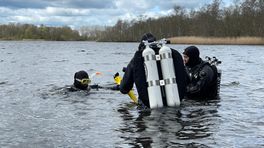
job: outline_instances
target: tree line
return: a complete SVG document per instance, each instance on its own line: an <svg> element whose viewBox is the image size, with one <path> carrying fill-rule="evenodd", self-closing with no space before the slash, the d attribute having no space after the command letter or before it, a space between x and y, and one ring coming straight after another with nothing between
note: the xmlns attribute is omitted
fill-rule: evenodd
<svg viewBox="0 0 264 148"><path fill-rule="evenodd" d="M174 12L172 15L158 18L158 19L151 18L147 18L142 16L137 20L128 21L124 20L118 20L116 24L112 27L108 27L105 31L99 31L95 33L93 37L100 41L138 41L142 35L147 32L151 32L158 38L163 38L183 36L217 37L242 37L246 36L253 37L264 37L264 0L244 0L240 1L236 0L233 4L227 7L221 7L222 0L215 0L210 4L208 4L202 7L198 10L192 10L190 11L182 7L178 6L174 6Z"/></svg>
<svg viewBox="0 0 264 148"><path fill-rule="evenodd" d="M144 33L149 32L153 33L158 39L163 38L187 36L210 37L264 37L264 0L235 0L232 5L225 7L220 6L223 4L222 0L213 0L213 2L195 10L189 10L179 6L174 6L174 13L168 16L161 17L156 19L154 18L149 18L145 16L141 16L136 19L130 21L126 20L118 20L114 26L110 27L95 26L93 27L81 27L78 31L66 26L60 27L37 26L30 24L15 24L13 23L5 25L0 25L0 39L9 40L15 40L34 39L58 41L85 40L108 41L117 41L121 42L132 41L138 41Z"/></svg>
<svg viewBox="0 0 264 148"><path fill-rule="evenodd" d="M60 41L64 41L83 40L87 40L87 36L80 36L79 32L75 30L73 30L69 27L66 26L62 27L50 27L42 25L41 26L37 26L30 24L19 24L9 23L11 24L4 25L0 25L0 39L5 40L21 40L30 39L34 40L38 39L41 40Z"/></svg>

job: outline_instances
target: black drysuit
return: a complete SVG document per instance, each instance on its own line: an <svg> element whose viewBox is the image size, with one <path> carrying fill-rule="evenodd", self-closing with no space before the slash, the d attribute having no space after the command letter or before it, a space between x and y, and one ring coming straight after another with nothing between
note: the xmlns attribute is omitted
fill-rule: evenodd
<svg viewBox="0 0 264 148"><path fill-rule="evenodd" d="M142 101L142 102L145 106L150 107L149 102L148 94L147 89L147 85L144 64L144 59L142 55L143 50L138 50L134 55L134 56L128 65L120 85L120 89L121 93L126 94L132 89L134 83L135 83L139 97L138 99ZM171 49L172 51L172 55L174 66L176 78L176 83L177 81L179 95L180 99L183 99L185 94L186 88L186 71L184 66L182 57L179 52L173 49ZM153 48L155 52L155 54L158 54L159 49L157 46ZM158 68L161 73L161 69L161 68L158 63ZM161 81L162 78L161 74L160 72L159 75ZM163 102L165 101L163 97Z"/></svg>
<svg viewBox="0 0 264 148"><path fill-rule="evenodd" d="M209 63L204 61L200 59L200 63L192 67L190 67L186 66L187 72L189 76L186 95L189 99L203 100L214 99L217 97L217 71L216 67L215 70Z"/></svg>

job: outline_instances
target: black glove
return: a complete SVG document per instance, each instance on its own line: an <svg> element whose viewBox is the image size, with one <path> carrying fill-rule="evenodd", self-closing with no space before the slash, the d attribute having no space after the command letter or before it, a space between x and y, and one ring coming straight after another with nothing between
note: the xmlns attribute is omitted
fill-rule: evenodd
<svg viewBox="0 0 264 148"><path fill-rule="evenodd" d="M114 76L115 79L118 75L119 77L119 73L117 72Z"/></svg>
<svg viewBox="0 0 264 148"><path fill-rule="evenodd" d="M122 71L125 72L127 68L128 67L123 67Z"/></svg>
<svg viewBox="0 0 264 148"><path fill-rule="evenodd" d="M115 85L117 86L113 86L112 89L113 90L120 90L120 85Z"/></svg>

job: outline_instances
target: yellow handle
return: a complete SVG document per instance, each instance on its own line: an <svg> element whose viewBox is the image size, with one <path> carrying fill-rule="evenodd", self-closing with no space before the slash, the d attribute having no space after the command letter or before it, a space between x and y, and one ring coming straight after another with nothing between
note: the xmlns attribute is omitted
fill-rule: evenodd
<svg viewBox="0 0 264 148"><path fill-rule="evenodd" d="M138 103L137 98L133 90L130 90L128 94L132 101L137 104ZM120 76L116 76L114 79L116 84L120 85L122 78Z"/></svg>

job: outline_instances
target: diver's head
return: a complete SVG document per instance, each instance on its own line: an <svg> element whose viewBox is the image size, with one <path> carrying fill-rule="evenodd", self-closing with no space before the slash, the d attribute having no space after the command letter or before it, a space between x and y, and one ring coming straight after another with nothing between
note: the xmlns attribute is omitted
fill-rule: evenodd
<svg viewBox="0 0 264 148"><path fill-rule="evenodd" d="M75 87L83 90L87 89L88 85L90 82L90 80L87 72L82 70L83 71L79 71L75 73L74 78L74 85Z"/></svg>
<svg viewBox="0 0 264 148"><path fill-rule="evenodd" d="M200 63L199 50L197 47L193 46L191 46L187 47L185 50L184 48L183 56L184 64L189 67L193 67L198 64Z"/></svg>
<svg viewBox="0 0 264 148"><path fill-rule="evenodd" d="M153 34L149 33L145 33L142 37L140 41L140 43L138 49L141 51L145 49L145 46L144 41L148 41L150 43L156 41L156 38Z"/></svg>

